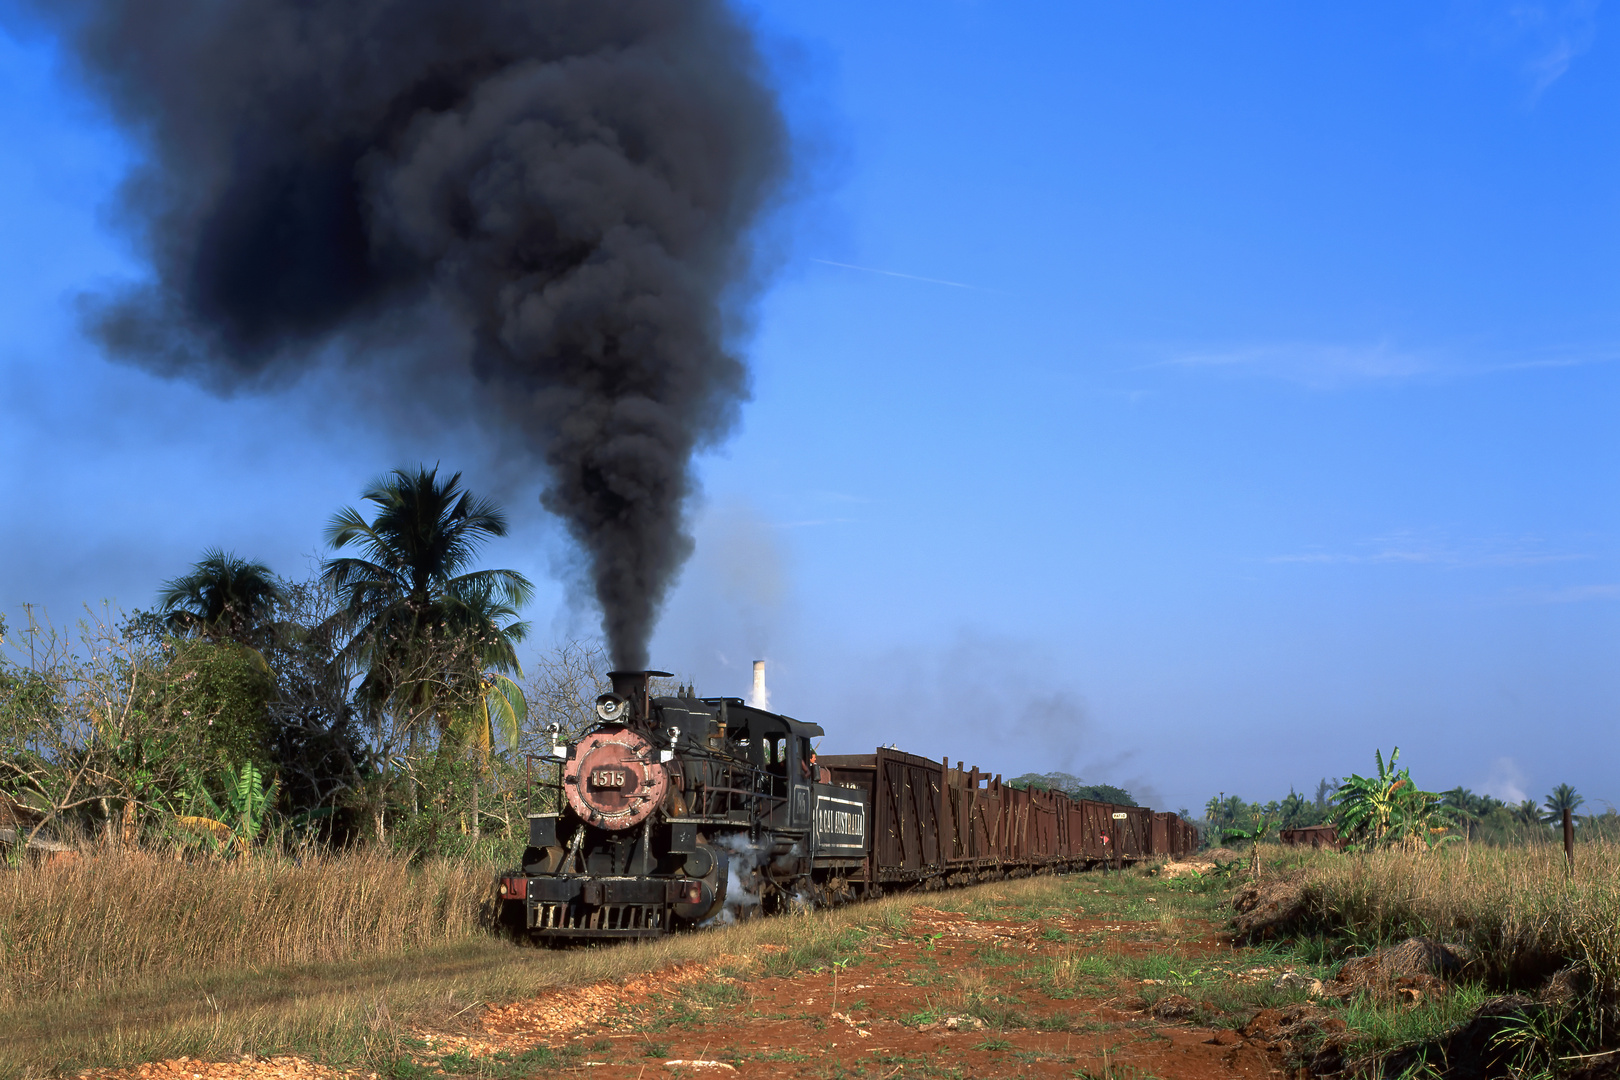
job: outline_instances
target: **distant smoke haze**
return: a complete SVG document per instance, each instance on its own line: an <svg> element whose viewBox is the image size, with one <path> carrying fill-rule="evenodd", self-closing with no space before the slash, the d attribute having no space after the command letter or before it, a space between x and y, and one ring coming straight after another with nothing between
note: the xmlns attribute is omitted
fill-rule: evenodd
<svg viewBox="0 0 1620 1080"><path fill-rule="evenodd" d="M421 415L425 394L451 424L480 430L505 456L530 460L541 499L581 547L616 665L645 668L647 641L665 594L692 545L685 515L693 453L727 434L747 393L746 369L726 344L756 287L751 231L781 190L790 159L786 130L751 30L719 0L499 0L450 5L438 0L54 0L38 10L62 28L85 77L146 154L125 188L121 216L151 264L151 281L85 300L87 323L113 356L229 392L283 382L311 366L371 354L355 399L331 404L399 424ZM413 337L437 310L457 332Z"/></svg>
<svg viewBox="0 0 1620 1080"><path fill-rule="evenodd" d="M1517 804L1526 800L1528 783L1522 770L1513 757L1504 757L1493 759L1489 777L1478 785L1482 794L1491 795L1510 804Z"/></svg>
<svg viewBox="0 0 1620 1080"><path fill-rule="evenodd" d="M785 542L783 529L772 525L760 507L748 498L732 495L706 502L694 517L696 552L681 574L680 586L673 591L654 641L654 652L678 670L699 675L708 692L747 697L751 692L751 660L766 659L772 699L776 707L791 713L805 704L804 698L779 693L793 684L794 628L800 625L802 613L792 587L796 569L792 548Z"/></svg>
<svg viewBox="0 0 1620 1080"><path fill-rule="evenodd" d="M963 631L937 647L907 647L870 654L847 669L840 700L827 706L819 722L837 736L826 745L829 753L857 753L868 743L903 739L900 749L936 760L943 755L1011 777L1027 771L1075 773L1089 783L1119 783L1118 772L1128 759L1115 754L1089 717L1084 698L1069 676L1028 641Z"/></svg>

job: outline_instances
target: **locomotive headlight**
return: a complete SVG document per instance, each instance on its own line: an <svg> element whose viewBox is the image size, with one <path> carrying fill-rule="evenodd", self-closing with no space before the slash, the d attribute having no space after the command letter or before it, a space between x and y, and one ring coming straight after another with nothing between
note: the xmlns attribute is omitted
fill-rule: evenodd
<svg viewBox="0 0 1620 1080"><path fill-rule="evenodd" d="M613 693L606 693L597 698L596 711L601 719L608 722L615 722L624 718L628 712L629 702Z"/></svg>

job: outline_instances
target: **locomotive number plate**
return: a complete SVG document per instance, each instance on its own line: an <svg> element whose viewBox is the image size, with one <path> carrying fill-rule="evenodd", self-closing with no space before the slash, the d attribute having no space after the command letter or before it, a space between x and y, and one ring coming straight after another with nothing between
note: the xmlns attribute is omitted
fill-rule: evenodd
<svg viewBox="0 0 1620 1080"><path fill-rule="evenodd" d="M600 769L591 771L590 778L590 783L593 788L599 789L622 788L626 780L626 774L624 770L604 769Z"/></svg>

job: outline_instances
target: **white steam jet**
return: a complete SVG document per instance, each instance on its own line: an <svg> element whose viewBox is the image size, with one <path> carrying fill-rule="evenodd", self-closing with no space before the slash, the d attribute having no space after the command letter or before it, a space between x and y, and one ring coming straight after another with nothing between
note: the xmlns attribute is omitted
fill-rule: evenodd
<svg viewBox="0 0 1620 1080"><path fill-rule="evenodd" d="M754 707L762 709L769 709L769 697L765 680L765 661L761 660L753 661L752 686L749 704Z"/></svg>

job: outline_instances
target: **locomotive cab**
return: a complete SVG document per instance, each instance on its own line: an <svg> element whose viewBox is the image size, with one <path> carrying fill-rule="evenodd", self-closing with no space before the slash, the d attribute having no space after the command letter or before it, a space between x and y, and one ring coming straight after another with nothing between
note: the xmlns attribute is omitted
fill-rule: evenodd
<svg viewBox="0 0 1620 1080"><path fill-rule="evenodd" d="M814 780L809 763L811 739L825 734L821 727L723 699L727 702L730 721L727 734L736 756L745 760L764 775L771 803L763 824L774 832L791 833L808 828L809 822L812 784Z"/></svg>

